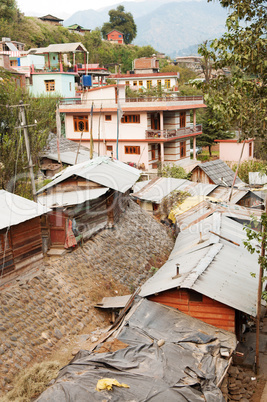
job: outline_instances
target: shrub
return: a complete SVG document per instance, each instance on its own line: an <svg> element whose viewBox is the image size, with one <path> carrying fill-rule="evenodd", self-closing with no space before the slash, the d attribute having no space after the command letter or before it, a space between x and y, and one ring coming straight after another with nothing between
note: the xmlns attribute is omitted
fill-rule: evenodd
<svg viewBox="0 0 267 402"><path fill-rule="evenodd" d="M266 174L267 170L267 162L258 160L249 160L241 163L239 167L238 173L238 177L243 181L246 183L249 183L249 172L261 172L262 174ZM232 167L232 171L236 171L237 165L238 164L234 164Z"/></svg>

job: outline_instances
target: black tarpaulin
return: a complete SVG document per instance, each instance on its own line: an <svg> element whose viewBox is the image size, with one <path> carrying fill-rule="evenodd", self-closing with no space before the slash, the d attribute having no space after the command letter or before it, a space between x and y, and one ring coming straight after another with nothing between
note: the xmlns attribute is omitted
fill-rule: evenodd
<svg viewBox="0 0 267 402"><path fill-rule="evenodd" d="M126 317L124 324L117 334L118 339L130 345L113 353L97 353L86 351L80 351L68 366L64 367L60 372L55 384L46 390L37 400L38 402L103 401L141 402L145 401L162 402L197 401L219 402L224 400L220 391L216 385L227 367L228 361L221 357L220 350L222 346L230 351L236 347L235 335L223 330L219 330L198 320L187 316L174 309L143 299L133 307ZM119 388L114 386L112 391L95 391L97 383L100 378L114 378L121 383L127 384L130 388ZM158 340L164 340L164 344L158 347Z"/></svg>

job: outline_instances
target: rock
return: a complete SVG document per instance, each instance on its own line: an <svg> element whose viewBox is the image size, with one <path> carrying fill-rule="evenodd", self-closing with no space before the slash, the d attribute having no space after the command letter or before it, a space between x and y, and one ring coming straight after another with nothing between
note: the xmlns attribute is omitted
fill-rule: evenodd
<svg viewBox="0 0 267 402"><path fill-rule="evenodd" d="M159 339L157 343L158 347L164 346L163 345L165 344L165 340L164 339L160 339L160 341Z"/></svg>
<svg viewBox="0 0 267 402"><path fill-rule="evenodd" d="M63 335L61 331L59 329L55 328L54 332L54 336L59 340L63 337Z"/></svg>

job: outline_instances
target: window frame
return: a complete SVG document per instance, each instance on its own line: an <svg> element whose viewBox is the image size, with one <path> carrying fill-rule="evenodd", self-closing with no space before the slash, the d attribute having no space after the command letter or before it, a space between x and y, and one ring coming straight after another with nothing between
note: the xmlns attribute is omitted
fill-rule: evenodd
<svg viewBox="0 0 267 402"><path fill-rule="evenodd" d="M55 92L55 80L44 80L46 92Z"/></svg>
<svg viewBox="0 0 267 402"><path fill-rule="evenodd" d="M130 145L128 146L124 146L124 150L125 154L138 155L140 155L140 146L134 146Z"/></svg>
<svg viewBox="0 0 267 402"><path fill-rule="evenodd" d="M79 115L77 116L73 116L74 133L75 132L89 132L89 128L88 115ZM79 126L80 123L83 123L84 125L84 130L81 130Z"/></svg>
<svg viewBox="0 0 267 402"><path fill-rule="evenodd" d="M112 115L110 114L105 114L105 121L112 121Z"/></svg>
<svg viewBox="0 0 267 402"><path fill-rule="evenodd" d="M122 124L139 124L140 122L140 114L126 114L122 116L121 121Z"/></svg>
<svg viewBox="0 0 267 402"><path fill-rule="evenodd" d="M146 81L147 89L151 89L152 87L152 80L148 80Z"/></svg>
<svg viewBox="0 0 267 402"><path fill-rule="evenodd" d="M113 145L106 145L106 151L113 152Z"/></svg>
<svg viewBox="0 0 267 402"><path fill-rule="evenodd" d="M143 80L139 80L138 82L139 86L143 86Z"/></svg>
<svg viewBox="0 0 267 402"><path fill-rule="evenodd" d="M165 85L168 90L171 86L170 83L170 79L165 79Z"/></svg>

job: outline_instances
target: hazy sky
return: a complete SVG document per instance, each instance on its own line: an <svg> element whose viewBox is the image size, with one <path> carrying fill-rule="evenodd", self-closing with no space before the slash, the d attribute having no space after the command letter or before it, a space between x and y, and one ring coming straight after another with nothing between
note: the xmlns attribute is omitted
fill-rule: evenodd
<svg viewBox="0 0 267 402"><path fill-rule="evenodd" d="M27 15L38 16L42 16L47 14L51 14L59 18L63 17L67 14L71 15L77 11L83 10L94 9L98 9L119 3L119 0L80 0L76 3L75 1L71 0L45 0L41 1L31 0L16 0L20 11ZM133 1L142 1L140 0L130 0Z"/></svg>

